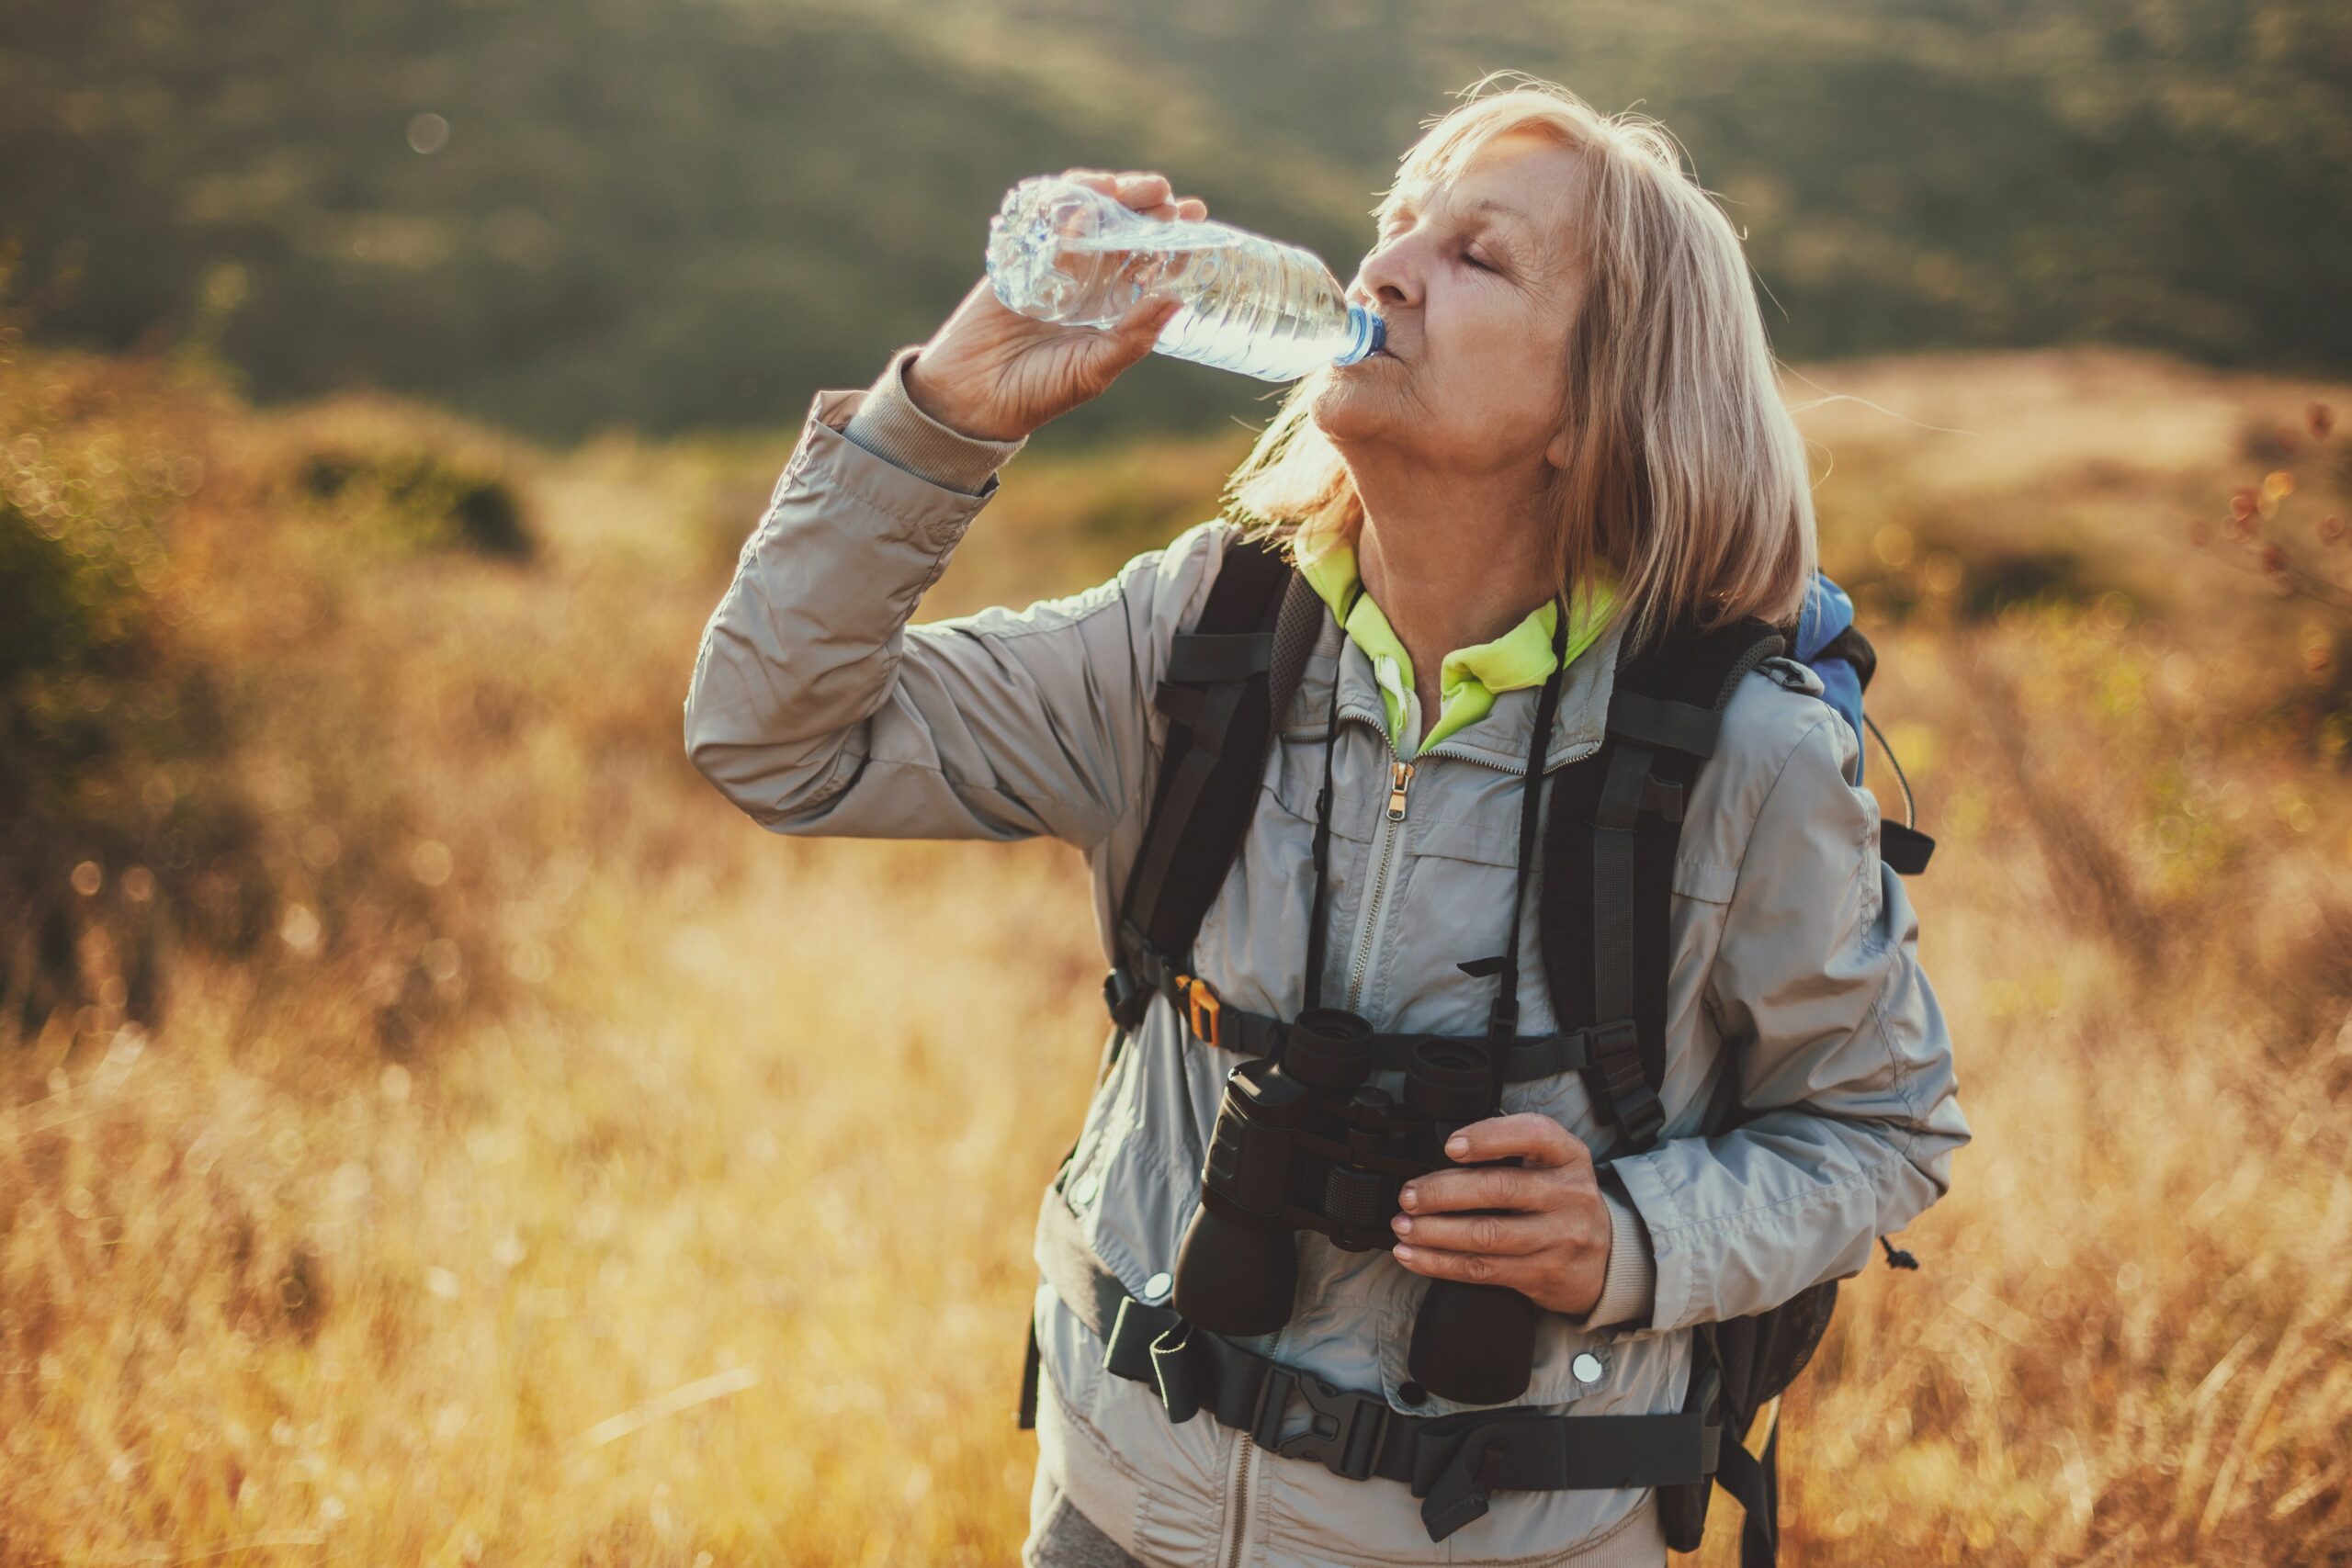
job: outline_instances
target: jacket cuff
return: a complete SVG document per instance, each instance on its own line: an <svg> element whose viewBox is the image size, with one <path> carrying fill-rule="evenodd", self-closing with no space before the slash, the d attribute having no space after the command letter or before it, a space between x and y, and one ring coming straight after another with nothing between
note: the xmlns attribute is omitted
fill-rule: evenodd
<svg viewBox="0 0 2352 1568"><path fill-rule="evenodd" d="M1611 1223L1611 1240L1602 1292L1591 1311L1577 1322L1580 1327L1596 1328L1628 1323L1647 1323L1653 1303L1655 1288L1655 1266L1643 1224L1632 1207L1605 1188L1600 1192Z"/></svg>
<svg viewBox="0 0 2352 1568"><path fill-rule="evenodd" d="M1025 445L1026 437L1006 442L968 436L932 418L917 407L904 387L904 369L923 346L916 344L896 352L842 434L858 446L899 468L943 487L970 495L981 494L993 472Z"/></svg>

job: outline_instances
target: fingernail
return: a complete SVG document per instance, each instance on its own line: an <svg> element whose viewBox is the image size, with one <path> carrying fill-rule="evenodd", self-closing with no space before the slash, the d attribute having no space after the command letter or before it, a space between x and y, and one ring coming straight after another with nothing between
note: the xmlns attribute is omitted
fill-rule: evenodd
<svg viewBox="0 0 2352 1568"><path fill-rule="evenodd" d="M1458 1158L1468 1152L1469 1145L1465 1137L1457 1134L1449 1139L1445 1146L1448 1155Z"/></svg>
<svg viewBox="0 0 2352 1568"><path fill-rule="evenodd" d="M1409 1234L1413 1224L1411 1217L1400 1215L1395 1217L1392 1222L1393 1227L1397 1234Z"/></svg>
<svg viewBox="0 0 2352 1568"><path fill-rule="evenodd" d="M1410 1247L1400 1245L1394 1248L1394 1256L1401 1261L1409 1261L1414 1255Z"/></svg>
<svg viewBox="0 0 2352 1568"><path fill-rule="evenodd" d="M1408 1209L1415 1207L1418 1201L1418 1193L1416 1189L1408 1186L1403 1190L1400 1195L1400 1201L1402 1206Z"/></svg>

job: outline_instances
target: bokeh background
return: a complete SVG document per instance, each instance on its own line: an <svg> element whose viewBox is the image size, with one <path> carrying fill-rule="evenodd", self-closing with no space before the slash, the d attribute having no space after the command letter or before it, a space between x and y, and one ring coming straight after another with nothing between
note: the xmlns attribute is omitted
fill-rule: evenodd
<svg viewBox="0 0 2352 1568"><path fill-rule="evenodd" d="M1231 0L11 0L0 16L0 1562L1002 1563L1022 1537L1035 1440L1012 1427L1035 1201L1080 1116L1104 1029L1080 865L1065 847L789 841L731 812L683 758L679 713L698 637L819 388L863 386L977 278L987 217L1018 177L1072 165L1160 169L1220 217L1311 246L1348 275L1401 151L1472 80L1512 68L1662 118L1747 237L1760 301L1814 456L1826 561L1883 655L1870 701L1940 847L1912 890L1976 1135L1948 1198L1905 1235L1923 1269L1856 1279L1782 1436L1791 1557L1808 1563L2352 1562L2352 12L2314 0L1238 4ZM921 614L1073 592L1203 517L1269 409L1267 386L1159 357L1032 441ZM1912 809L1874 740L1867 776L1890 820Z"/></svg>

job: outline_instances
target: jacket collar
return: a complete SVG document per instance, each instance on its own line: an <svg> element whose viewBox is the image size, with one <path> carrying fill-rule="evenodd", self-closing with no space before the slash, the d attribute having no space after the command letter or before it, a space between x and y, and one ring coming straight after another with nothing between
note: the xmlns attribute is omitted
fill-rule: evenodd
<svg viewBox="0 0 2352 1568"><path fill-rule="evenodd" d="M1543 682L1553 667L1550 648L1561 603L1555 597L1499 638L1447 656L1444 677L1476 682L1492 705L1423 754L1468 756L1517 773L1524 767ZM1385 618L1362 589L1352 542L1303 528L1292 542L1298 568L1329 611L1317 651L1342 658L1341 711L1369 719L1385 739L1395 728L1395 699L1381 687L1372 659L1385 652L1402 664L1405 655ZM1616 583L1610 579L1595 593L1576 595L1566 653L1567 666L1544 771L1595 750L1602 738L1622 625L1598 625L1613 606ZM1440 713L1422 715L1423 733L1439 724Z"/></svg>
<svg viewBox="0 0 2352 1568"><path fill-rule="evenodd" d="M1587 650L1571 660L1563 678L1558 708L1544 761L1546 773L1596 750L1603 738L1624 624L1621 616L1603 628ZM1343 723L1351 718L1370 724L1386 743L1384 699L1368 654L1345 633L1327 608L1312 663L1290 714L1292 726L1310 725L1319 733L1329 695L1329 672L1336 660L1340 682L1339 708ZM1438 743L1421 759L1459 756L1515 773L1524 770L1542 687L1536 685L1500 692L1486 717Z"/></svg>

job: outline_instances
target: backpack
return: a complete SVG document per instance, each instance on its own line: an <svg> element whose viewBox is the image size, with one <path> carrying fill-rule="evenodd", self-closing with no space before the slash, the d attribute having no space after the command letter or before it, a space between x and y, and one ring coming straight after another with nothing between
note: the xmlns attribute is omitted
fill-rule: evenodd
<svg viewBox="0 0 2352 1568"><path fill-rule="evenodd" d="M1623 1021L1583 1069L1598 1114L1619 1134L1603 1160L1650 1147L1660 1132L1671 874L1686 794L1713 747L1721 710L1749 668L1790 649L1822 678L1825 699L1861 735L1861 695L1876 667L1875 652L1854 624L1850 599L1818 573L1794 628L1747 617L1702 635L1675 634L1618 667L1603 742L1598 751L1552 772L1539 902L1543 961L1559 1030ZM1219 1039L1215 994L1188 976L1191 943L1248 834L1277 716L1286 710L1329 611L1272 541L1232 540L1197 624L1175 637L1153 704L1171 720L1140 849L1122 901L1117 933L1120 959L1104 981L1105 1002L1116 1025L1104 1074L1156 993L1170 995L1197 1038ZM1713 1479L1657 1487L1661 1523L1673 1551L1697 1551L1713 1484L1731 1492L1744 1506L1743 1565L1770 1564L1777 1551L1777 1410L1760 1455L1742 1447L1759 1412L1803 1371L1826 1328L1836 1301L1833 1279L1758 1314L1699 1326L1685 1410L1727 1428ZM1923 871L1934 841L1910 824L1882 823L1882 861L1903 875ZM1732 1103L1711 1105L1699 1132L1720 1134L1744 1121L1734 1074L1724 1077ZM1018 1424L1033 1426L1039 1354L1032 1325ZM1223 1043L1250 1056L1272 1045L1227 1030ZM1895 1267L1917 1264L1881 1239Z"/></svg>

